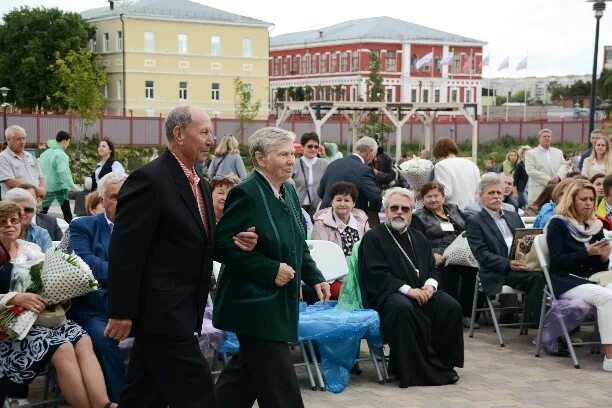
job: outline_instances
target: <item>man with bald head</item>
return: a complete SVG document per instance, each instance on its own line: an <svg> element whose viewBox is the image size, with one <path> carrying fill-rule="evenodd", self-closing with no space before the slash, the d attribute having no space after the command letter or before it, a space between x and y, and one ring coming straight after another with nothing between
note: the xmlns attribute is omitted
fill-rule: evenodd
<svg viewBox="0 0 612 408"><path fill-rule="evenodd" d="M108 282L108 322L105 335L120 341L131 335L135 338L127 376L127 384L121 395L119 405L123 407L215 407L215 401L209 368L200 350L195 334L200 333L209 289L213 258L215 219L208 182L200 179L194 168L195 164L204 161L213 145L212 124L208 115L198 107L180 106L170 111L164 123L169 148L156 159L133 172L127 179L118 194L116 216L113 226L109 251ZM237 233L234 242L242 250L252 250L258 238L253 231Z"/></svg>

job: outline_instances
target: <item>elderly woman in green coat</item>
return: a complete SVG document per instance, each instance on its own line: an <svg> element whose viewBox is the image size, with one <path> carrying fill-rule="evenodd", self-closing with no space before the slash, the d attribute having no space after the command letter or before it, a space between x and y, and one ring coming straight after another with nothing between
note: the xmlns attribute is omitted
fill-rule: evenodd
<svg viewBox="0 0 612 408"><path fill-rule="evenodd" d="M306 244L306 231L303 224L299 200L293 187L287 180L291 177L295 158L293 152L294 133L277 128L262 128L249 137L249 150L255 166L255 172L232 189L226 201L224 213L217 226L216 239L217 258L226 266L220 276L214 305L213 322L216 328L236 333L240 342L240 351L228 364L221 374L215 388L217 404L224 407L251 407L256 399L260 407L304 407L290 356L287 343L298 341L299 290L301 281L314 287L320 300L327 301L330 295L329 287L311 257ZM234 242L236 234L254 226L259 238L255 249L248 253L236 249Z"/></svg>

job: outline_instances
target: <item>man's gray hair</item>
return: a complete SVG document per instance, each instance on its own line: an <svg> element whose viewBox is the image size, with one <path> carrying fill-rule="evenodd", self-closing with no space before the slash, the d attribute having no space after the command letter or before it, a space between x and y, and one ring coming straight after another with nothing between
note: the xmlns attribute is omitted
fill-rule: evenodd
<svg viewBox="0 0 612 408"><path fill-rule="evenodd" d="M385 210L388 209L389 201L393 195L401 195L409 199L412 205L414 205L415 199L414 193L406 188L400 187L395 187L385 190L382 201L384 206Z"/></svg>
<svg viewBox="0 0 612 408"><path fill-rule="evenodd" d="M501 186L503 191L503 180L501 176L496 173L489 172L482 175L481 180L479 183L477 191L478 195L480 195L489 187L493 185Z"/></svg>
<svg viewBox="0 0 612 408"><path fill-rule="evenodd" d="M378 145L375 139L366 136L361 138L356 142L355 146L355 150L361 152L366 153L372 151L376 152L378 148Z"/></svg>
<svg viewBox="0 0 612 408"><path fill-rule="evenodd" d="M107 174L100 179L98 183L97 190L100 197L104 198L106 187L110 184L115 184L120 183L127 179L128 175L123 172L112 172Z"/></svg>
<svg viewBox="0 0 612 408"><path fill-rule="evenodd" d="M191 110L191 106L180 106L171 110L166 118L165 123L165 129L167 140L170 142L173 138L173 131L177 126L184 129L193 122L192 117Z"/></svg>
<svg viewBox="0 0 612 408"><path fill-rule="evenodd" d="M3 200L14 203L23 202L27 202L33 208L37 208L37 203L34 199L31 193L24 189L16 187L6 192L3 197Z"/></svg>
<svg viewBox="0 0 612 408"><path fill-rule="evenodd" d="M248 141L249 145L249 154L253 160L253 164L257 167L257 162L255 158L256 153L259 152L264 156L274 149L279 144L287 142L294 143L296 137L294 133L280 128L272 127L266 127L258 130L250 136Z"/></svg>
<svg viewBox="0 0 612 408"><path fill-rule="evenodd" d="M10 125L5 131L5 136L7 140L9 140L18 133L22 133L27 134L24 128L18 125Z"/></svg>

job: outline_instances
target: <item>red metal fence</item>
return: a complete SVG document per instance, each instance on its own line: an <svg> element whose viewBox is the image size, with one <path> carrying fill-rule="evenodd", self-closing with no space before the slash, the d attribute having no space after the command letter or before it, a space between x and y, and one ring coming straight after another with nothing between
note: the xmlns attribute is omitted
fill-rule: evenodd
<svg viewBox="0 0 612 408"><path fill-rule="evenodd" d="M588 118L570 120L550 121L545 119L535 120L494 120L488 121L482 120L478 122L478 139L480 144L496 142L508 135L523 140L536 135L541 128L550 128L553 132L554 141L586 143L588 139ZM87 135L99 138L107 138L118 144L129 145L162 145L166 142L163 117L106 116L87 129ZM50 114L21 114L7 113L7 125L16 124L22 126L28 134L28 142L41 144L54 137L59 130L66 130L78 140L83 137L79 120L71 116ZM441 138L452 137L458 142L470 142L472 135L472 126L461 117L447 118L441 117L433 127L433 142ZM213 119L214 133L218 136L233 134L244 144L248 136L261 127L275 126L275 119L272 115L266 120L257 121L247 128L244 135L240 137L237 119ZM322 126L322 140L344 144L351 141L352 136L348 121L341 116L336 116ZM308 115L293 115L280 127L292 131L298 135L316 130ZM423 125L415 119L406 123L402 129L402 143L422 143L424 132ZM596 127L610 126L611 121L597 121ZM396 139L393 133L389 138L393 145Z"/></svg>

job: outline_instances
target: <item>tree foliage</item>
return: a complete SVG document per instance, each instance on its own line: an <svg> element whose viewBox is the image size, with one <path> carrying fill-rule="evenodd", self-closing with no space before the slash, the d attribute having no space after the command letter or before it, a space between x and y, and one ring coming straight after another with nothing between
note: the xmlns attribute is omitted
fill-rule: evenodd
<svg viewBox="0 0 612 408"><path fill-rule="evenodd" d="M380 75L381 61L379 56L374 50L370 50L369 59L369 74L367 82L368 90L367 100L370 102L384 102L385 90L381 73ZM384 122L384 115L380 115L378 111L374 111L369 113L366 120L359 130L360 136L368 136L372 137L380 144L384 143L388 134L394 129Z"/></svg>
<svg viewBox="0 0 612 408"><path fill-rule="evenodd" d="M53 108L56 102L54 96L58 90L58 84L52 76L49 68L56 60L56 53L64 56L71 50L76 50L86 47L89 40L95 33L95 29L85 22L79 14L62 11L56 8L33 8L23 7L14 10L3 16L4 24L0 25L0 84L10 88L9 99L19 106L33 108L51 105Z"/></svg>
<svg viewBox="0 0 612 408"><path fill-rule="evenodd" d="M105 98L100 89L107 83L107 74L101 63L100 57L93 59L91 51L84 49L76 51L70 50L63 59L57 51L55 63L50 67L58 85L58 89L54 94L59 106L83 120L85 127L93 125L97 119L102 117Z"/></svg>
<svg viewBox="0 0 612 408"><path fill-rule="evenodd" d="M239 130L241 138L244 136L244 131L250 124L254 122L258 114L262 104L261 100L256 101L252 101L251 89L249 84L244 83L238 76L234 80L234 92L235 110L236 116L239 122Z"/></svg>
<svg viewBox="0 0 612 408"><path fill-rule="evenodd" d="M556 81L552 81L547 85L547 89L551 96L551 101L558 101L562 99L570 99L574 97L580 97L589 96L591 92L591 82L579 80L570 85L563 85Z"/></svg>
<svg viewBox="0 0 612 408"><path fill-rule="evenodd" d="M597 90L597 94L601 99L606 100L612 100L612 69L603 69L597 82L596 86Z"/></svg>

